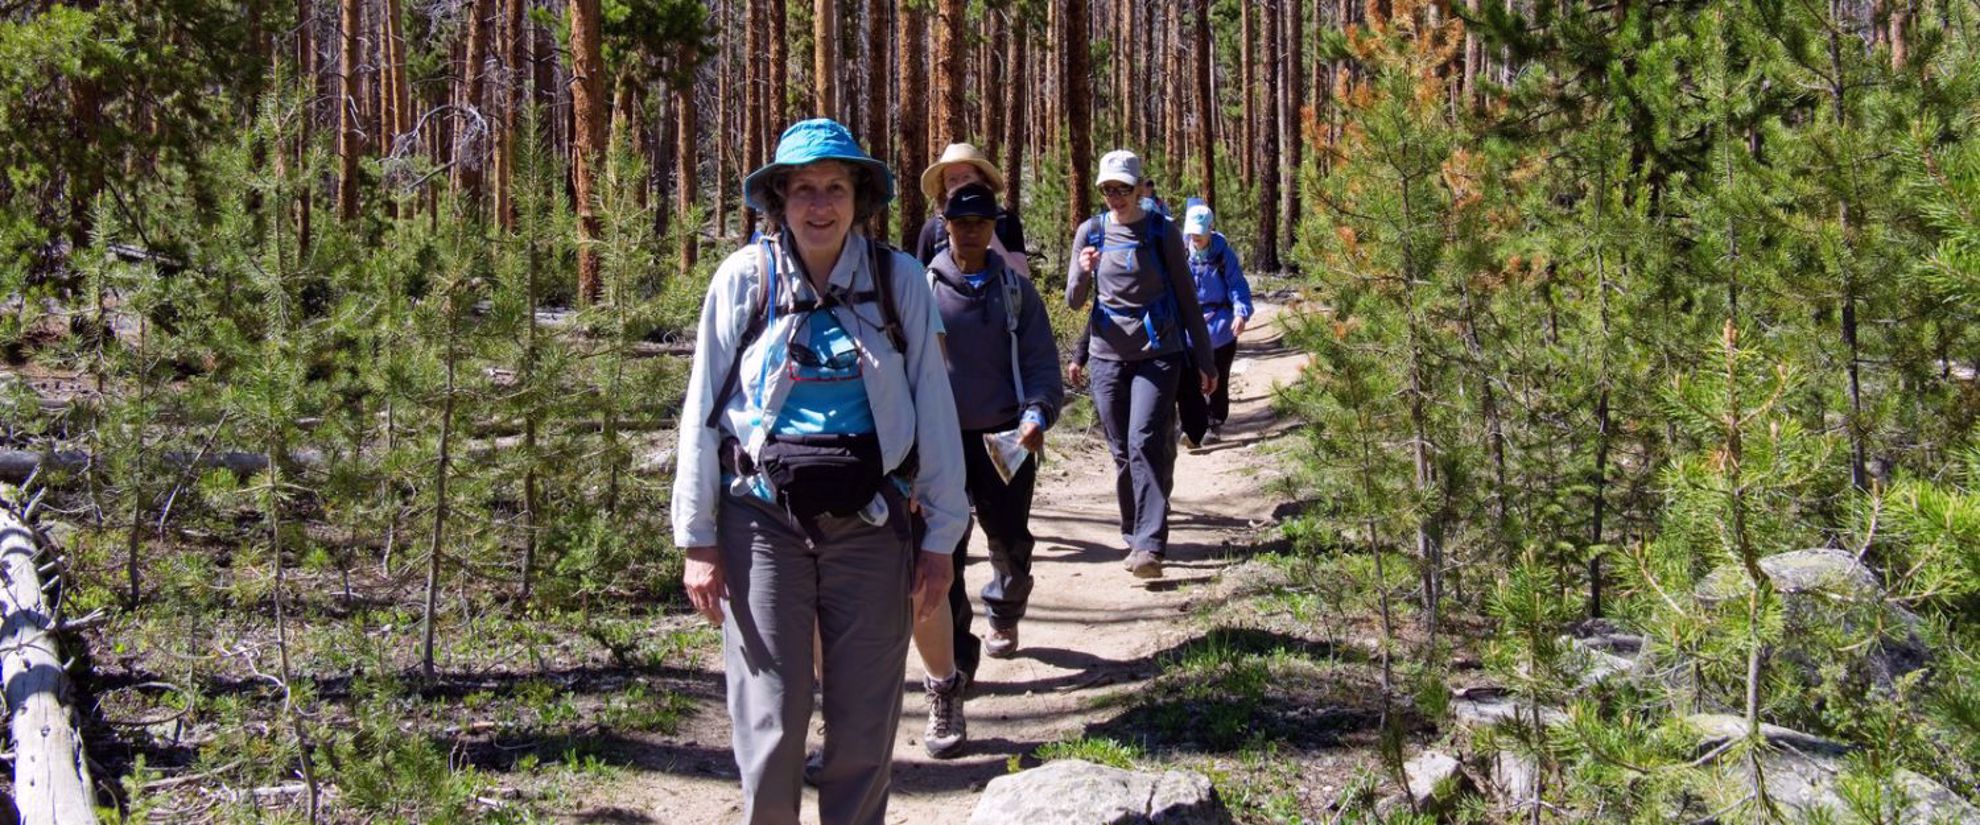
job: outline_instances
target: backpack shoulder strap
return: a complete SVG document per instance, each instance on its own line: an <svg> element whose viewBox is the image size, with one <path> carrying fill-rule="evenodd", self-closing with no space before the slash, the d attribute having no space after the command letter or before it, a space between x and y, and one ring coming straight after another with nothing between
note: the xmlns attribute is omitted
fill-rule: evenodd
<svg viewBox="0 0 1980 825"><path fill-rule="evenodd" d="M1016 273L1006 264L1000 274L1002 280L1005 302L1007 337L1009 341L1012 378L1017 402L1022 408L1026 400L1020 367L1017 331L1020 311L1022 307L1022 289Z"/></svg>
<svg viewBox="0 0 1980 825"><path fill-rule="evenodd" d="M745 351L761 335L767 324L767 316L776 284L776 274L774 258L767 242L759 239L753 246L758 250L758 263L755 271L758 279L757 300L752 306L749 318L742 337L737 341L730 363L705 423L709 428L717 428L728 398L737 388L741 363Z"/></svg>
<svg viewBox="0 0 1980 825"><path fill-rule="evenodd" d="M904 355L907 351L907 345L893 291L894 249L878 240L868 239L869 253L872 258L875 289L882 313L883 329L892 345Z"/></svg>

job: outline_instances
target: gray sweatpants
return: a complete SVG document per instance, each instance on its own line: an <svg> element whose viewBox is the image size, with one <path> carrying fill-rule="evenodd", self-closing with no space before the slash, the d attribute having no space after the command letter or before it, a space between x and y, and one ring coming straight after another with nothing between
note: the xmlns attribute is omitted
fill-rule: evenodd
<svg viewBox="0 0 1980 825"><path fill-rule="evenodd" d="M1089 363L1091 391L1096 414L1102 425L1116 469L1116 490L1120 513L1120 530L1129 550L1143 550L1159 555L1165 554L1169 530L1168 519L1176 452L1172 427L1176 413L1176 394L1183 357L1179 354L1134 361L1119 361L1095 356Z"/></svg>
<svg viewBox="0 0 1980 825"><path fill-rule="evenodd" d="M813 623L822 639L826 739L822 771L816 776L823 825L883 825L890 790L892 753L903 702L902 688L910 627L909 592L913 550L890 526L873 527L855 517L822 517L817 524L823 539L811 547L781 508L753 497L725 495L719 519L718 540L730 597L725 603L724 643L728 705L733 726L733 748L741 776L744 825L798 825L805 743L813 702Z"/></svg>

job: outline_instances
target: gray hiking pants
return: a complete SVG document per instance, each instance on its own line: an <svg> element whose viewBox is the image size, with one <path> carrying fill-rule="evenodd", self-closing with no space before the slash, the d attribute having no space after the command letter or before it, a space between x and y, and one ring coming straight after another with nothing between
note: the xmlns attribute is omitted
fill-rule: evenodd
<svg viewBox="0 0 1980 825"><path fill-rule="evenodd" d="M717 537L728 591L723 631L728 705L733 726L733 748L742 780L744 825L798 825L806 736L813 703L813 632L816 625L823 646L824 718L828 733L818 780L820 821L825 825L883 825L890 789L892 751L901 713L910 621L909 591L914 553L891 525L874 527L855 517L821 517L816 524L823 539L812 546L780 507L754 497L724 494ZM896 504L891 518L908 518L904 508Z"/></svg>
<svg viewBox="0 0 1980 825"><path fill-rule="evenodd" d="M1116 467L1116 490L1120 513L1120 531L1129 550L1146 550L1159 556L1167 552L1169 504L1176 456L1173 426L1176 413L1176 394L1183 359L1180 353L1135 361L1119 361L1095 356L1089 364L1092 399Z"/></svg>

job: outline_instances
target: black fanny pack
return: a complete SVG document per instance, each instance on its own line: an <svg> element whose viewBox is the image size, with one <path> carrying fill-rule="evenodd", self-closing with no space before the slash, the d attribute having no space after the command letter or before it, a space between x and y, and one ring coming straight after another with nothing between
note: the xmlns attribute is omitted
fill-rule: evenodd
<svg viewBox="0 0 1980 825"><path fill-rule="evenodd" d="M884 462L877 433L851 434L769 435L759 453L758 467L785 508L796 518L807 521L822 515L846 516L856 514L872 500L886 482Z"/></svg>

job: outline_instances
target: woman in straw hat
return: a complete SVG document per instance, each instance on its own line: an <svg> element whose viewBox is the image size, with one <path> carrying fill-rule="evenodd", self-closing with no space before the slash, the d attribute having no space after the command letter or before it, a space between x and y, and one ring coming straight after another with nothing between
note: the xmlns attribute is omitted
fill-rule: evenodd
<svg viewBox="0 0 1980 825"><path fill-rule="evenodd" d="M947 203L951 194L966 184L977 183L987 186L994 192L1002 192L1005 186L1005 176L975 146L965 143L953 143L946 148L940 158L921 173L921 188L929 203L937 207L921 229L917 239L915 255L925 267L949 243L940 206ZM1000 207L990 248L1014 271L1026 278L1030 277L1024 232L1017 214L1011 209Z"/></svg>
<svg viewBox="0 0 1980 825"><path fill-rule="evenodd" d="M949 558L968 520L958 421L934 324L935 311L918 262L868 241L854 229L892 199L893 179L836 121L817 119L796 123L783 133L773 161L744 180L745 199L769 221L762 239L730 255L714 274L704 304L682 421L672 516L675 543L687 553L684 580L693 607L722 628L727 692L746 825L795 825L799 820L805 737L812 708L814 631L821 644L827 738L818 773L819 820L826 825L880 825L885 818L907 643L914 613L941 609L952 573ZM917 553L907 507L914 500L926 522Z"/></svg>

